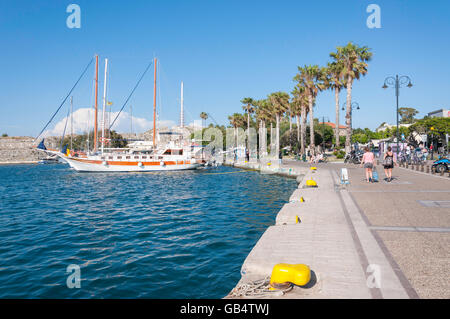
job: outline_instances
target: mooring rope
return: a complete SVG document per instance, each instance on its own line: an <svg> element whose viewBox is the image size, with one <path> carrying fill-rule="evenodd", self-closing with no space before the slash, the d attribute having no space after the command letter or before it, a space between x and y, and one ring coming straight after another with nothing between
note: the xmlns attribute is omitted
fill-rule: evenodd
<svg viewBox="0 0 450 319"><path fill-rule="evenodd" d="M240 298L238 297L246 298L263 297L278 296L282 296L293 289L293 284L289 285L287 288L274 290L269 290L270 286L270 276L263 279L252 281L254 282L243 283L237 286L231 291L227 297L234 298Z"/></svg>

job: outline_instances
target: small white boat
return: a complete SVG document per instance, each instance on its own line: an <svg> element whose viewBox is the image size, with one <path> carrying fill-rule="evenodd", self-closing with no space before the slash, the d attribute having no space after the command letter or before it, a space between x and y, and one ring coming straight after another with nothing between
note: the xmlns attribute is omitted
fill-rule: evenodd
<svg viewBox="0 0 450 319"><path fill-rule="evenodd" d="M38 161L38 164L55 164L59 163L59 159L56 155L55 157L49 157L42 159Z"/></svg>

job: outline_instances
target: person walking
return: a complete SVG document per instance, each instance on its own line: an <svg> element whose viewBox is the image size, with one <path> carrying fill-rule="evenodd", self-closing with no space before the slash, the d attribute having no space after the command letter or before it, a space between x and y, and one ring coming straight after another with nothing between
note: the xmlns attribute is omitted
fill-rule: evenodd
<svg viewBox="0 0 450 319"><path fill-rule="evenodd" d="M369 147L366 146L364 149L365 153L363 155L361 162L361 166L362 168L364 164L366 179L368 183L373 181L373 177L374 157L375 159L374 153L370 151Z"/></svg>
<svg viewBox="0 0 450 319"><path fill-rule="evenodd" d="M411 149L409 145L407 145L406 148L406 160L408 164L410 163L411 155Z"/></svg>
<svg viewBox="0 0 450 319"><path fill-rule="evenodd" d="M392 149L390 146L387 148L387 152L384 155L383 165L387 181L390 182L391 182L392 178L392 170L394 166L396 163L394 159L394 155L392 151Z"/></svg>

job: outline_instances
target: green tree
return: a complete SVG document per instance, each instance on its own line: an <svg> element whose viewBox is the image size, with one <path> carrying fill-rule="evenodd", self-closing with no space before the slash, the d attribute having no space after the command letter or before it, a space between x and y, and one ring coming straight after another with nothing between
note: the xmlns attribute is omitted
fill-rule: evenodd
<svg viewBox="0 0 450 319"><path fill-rule="evenodd" d="M299 83L294 87L292 93L294 101L294 105L296 105L296 109L299 108L301 118L300 129L299 136L300 134L300 152L303 156L305 154L306 132L306 126L307 116L309 112L309 102L306 90L306 88ZM297 114L297 124L299 124L298 116Z"/></svg>
<svg viewBox="0 0 450 319"><path fill-rule="evenodd" d="M334 131L335 136L335 140L337 144L335 144L338 149L339 145L339 128L340 122L339 118L340 112L340 106L339 97L340 91L344 88L343 75L343 63L339 59L327 64L326 71L326 76L328 84L328 88L334 90L335 96L335 133ZM335 53L329 53L332 58L336 57Z"/></svg>
<svg viewBox="0 0 450 319"><path fill-rule="evenodd" d="M200 114L200 118L201 118L203 122L202 127L205 127L206 120L208 119L208 114L205 112L201 112Z"/></svg>
<svg viewBox="0 0 450 319"><path fill-rule="evenodd" d="M273 108L273 114L275 115L276 121L276 156L278 156L280 149L280 117L285 113L288 108L289 104L289 100L290 98L288 94L284 92L273 92L275 93L271 93L268 97L272 104Z"/></svg>
<svg viewBox="0 0 450 319"><path fill-rule="evenodd" d="M372 53L369 48L365 46L361 47L350 42L345 46L337 46L337 52L331 54L332 58L336 61L343 64L343 68L342 73L347 90L346 113L346 123L347 127L346 132L346 138L345 149L348 154L351 148L351 138L352 116L352 110L351 106L352 96L352 86L355 79L359 80L361 76L365 76L367 73L368 64L366 63L372 59Z"/></svg>
<svg viewBox="0 0 450 319"><path fill-rule="evenodd" d="M314 103L319 91L321 91L327 88L325 76L325 68L321 68L317 65L305 66L303 67L298 67L299 73L294 77L294 81L296 81L305 88L305 92L308 99L310 122L310 130L314 133L314 122L313 109ZM312 154L315 154L315 147L314 134L310 134L310 147Z"/></svg>
<svg viewBox="0 0 450 319"><path fill-rule="evenodd" d="M259 123L259 140L260 154L267 153L267 136L266 123L271 121L272 117L271 110L271 105L268 99L262 99L260 100L254 101L256 119Z"/></svg>
<svg viewBox="0 0 450 319"><path fill-rule="evenodd" d="M409 127L409 132L415 131L421 134L427 134L433 131L433 134L437 134L444 135L450 133L450 118L428 117L417 121Z"/></svg>
<svg viewBox="0 0 450 319"><path fill-rule="evenodd" d="M416 109L407 107L402 107L398 109L398 112L401 118L400 121L400 123L405 124L410 124L414 123L415 119L414 117L419 113Z"/></svg>
<svg viewBox="0 0 450 319"><path fill-rule="evenodd" d="M73 137L72 146L74 150L88 151L88 144L87 140L90 139L89 147L89 151L93 151L93 144L92 137L94 133L93 129L89 134L85 133L80 135L76 135ZM105 145L106 148L122 148L127 147L128 143L126 139L124 139L122 135L113 130L109 131L108 129L105 129L105 136L110 136L109 140ZM66 135L63 141L62 145L70 145L70 138L72 137ZM99 135L101 133L99 130Z"/></svg>
<svg viewBox="0 0 450 319"><path fill-rule="evenodd" d="M250 122L251 114L255 112L254 106L255 102L252 98L246 97L241 100L241 103L244 104L242 107L245 112L246 112L247 116L247 129L250 128ZM247 145L248 145L250 138L250 130L248 130L247 133L248 134L247 141Z"/></svg>
<svg viewBox="0 0 450 319"><path fill-rule="evenodd" d="M244 126L245 120L242 114L238 113L234 113L234 114L228 117L229 120L232 127L234 128L235 146L239 146L237 144L237 129Z"/></svg>

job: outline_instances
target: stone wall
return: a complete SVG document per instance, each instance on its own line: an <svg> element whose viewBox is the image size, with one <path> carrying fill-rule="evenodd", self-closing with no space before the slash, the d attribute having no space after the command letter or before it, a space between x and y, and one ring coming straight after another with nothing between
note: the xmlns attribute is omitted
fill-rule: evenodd
<svg viewBox="0 0 450 319"><path fill-rule="evenodd" d="M0 137L0 162L21 162L38 161L38 160L46 157L46 154L42 152L35 149L35 145L33 144L34 138L32 137ZM50 140L45 143L47 147L52 147L49 145L57 144L50 137Z"/></svg>

